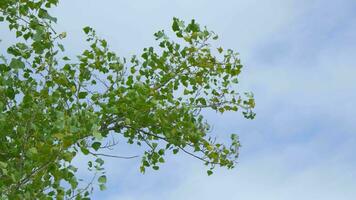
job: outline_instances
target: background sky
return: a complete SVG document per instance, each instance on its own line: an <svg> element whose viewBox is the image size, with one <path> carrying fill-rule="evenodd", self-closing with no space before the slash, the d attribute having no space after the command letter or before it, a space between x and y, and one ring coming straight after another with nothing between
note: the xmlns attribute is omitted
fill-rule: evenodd
<svg viewBox="0 0 356 200"><path fill-rule="evenodd" d="M211 176L207 177L205 165L187 155L169 156L159 171L149 170L145 175L139 174L140 159L126 160L106 159L106 166L108 177L108 189L103 192L97 190L92 199L152 200L163 199L173 200L220 199L262 200L336 200L350 200L356 198L356 77L356 2L352 0L259 0L173 0L153 0L149 1L129 0L62 0L59 7L53 10L59 21L57 29L69 33L66 42L66 51L74 55L84 46L82 27L88 25L94 27L100 35L108 40L111 48L121 55L139 54L144 47L156 45L152 34L159 29L169 30L174 16L187 21L193 18L220 35L220 44L225 48L230 48L239 52L244 66L240 79L240 91L254 91L257 105L256 110L257 116L255 120L245 120L240 113L229 113L222 115L211 112L206 113L206 117L214 128L213 133L219 138L224 138L231 133L239 133L242 146L238 167L232 170L219 169ZM123 141L115 151L119 155L135 152L135 147L127 147ZM84 159L75 161L86 168Z"/></svg>

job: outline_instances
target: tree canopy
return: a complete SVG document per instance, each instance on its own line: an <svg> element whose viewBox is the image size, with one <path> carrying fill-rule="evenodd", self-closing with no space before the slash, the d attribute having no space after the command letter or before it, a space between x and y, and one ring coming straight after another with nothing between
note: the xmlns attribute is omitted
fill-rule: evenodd
<svg viewBox="0 0 356 200"><path fill-rule="evenodd" d="M171 40L163 30L154 33L158 46L145 48L140 55L129 58L120 57L110 49L107 41L99 37L92 27L83 28L89 48L76 56L66 54L62 40L67 36L66 32L57 31L52 27L58 20L49 13L50 9L58 4L58 0L0 0L0 28L8 27L17 38L15 43L8 47L0 47L7 50L0 58L0 199L89 199L93 187L91 183L83 187L76 175L77 167L72 164L72 160L79 154L95 156L94 160L88 161L88 169L94 173L100 189L105 189L106 176L100 151L116 144L115 141L104 142L111 134L120 135L121 139L144 149L139 170L144 173L149 168L158 169L168 152L185 153L198 159L208 166L207 172L210 176L215 166L233 168L238 157L240 144L237 135L231 134L231 143L218 143L210 133L211 128L200 112L211 109L219 113L241 110L246 119L253 119L255 115L252 110L255 105L253 96L249 93L240 93L236 89L242 66L237 53L230 49L214 48L211 44L211 40L217 40L218 36L193 20L187 24L174 17L171 28L175 38Z"/></svg>

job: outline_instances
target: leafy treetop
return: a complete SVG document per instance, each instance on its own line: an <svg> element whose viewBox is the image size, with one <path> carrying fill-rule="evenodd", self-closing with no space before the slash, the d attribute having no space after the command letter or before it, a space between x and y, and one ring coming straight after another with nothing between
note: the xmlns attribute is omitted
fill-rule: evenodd
<svg viewBox="0 0 356 200"><path fill-rule="evenodd" d="M193 20L188 25L176 18L173 19L172 30L176 37L175 41L169 39L163 29L154 34L159 46L157 50L152 47L144 49L142 54L128 59L118 56L108 48L107 41L98 37L94 29L86 26L83 30L87 36L88 48L75 58L65 56L65 50L61 42L66 36L65 32L57 32L52 26L58 20L47 11L58 4L58 0L0 0L0 19L18 38L16 43L7 48L7 54L0 56L0 199L88 199L93 188L92 181L82 188L76 175L77 167L70 163L76 155L81 154L94 156L93 160L88 162L88 169L93 171L101 189L105 189L106 179L102 157L107 155L100 153L101 149L116 145L115 141L106 143L102 140L113 134L119 135L130 144L135 144L144 148L140 170L144 172L149 167L159 170L159 163L164 163L164 155L169 151L176 153L183 152L202 160L209 168L207 172L210 176L215 166L233 168L238 156L240 144L236 135L232 134L230 144L217 143L209 134L210 128L201 114L202 110L211 109L221 113L241 110L245 118L252 119L255 115L252 111L255 105L252 94L241 95L235 89L242 66L236 52L221 48L213 49L209 41L219 39L216 34L202 27Z"/></svg>

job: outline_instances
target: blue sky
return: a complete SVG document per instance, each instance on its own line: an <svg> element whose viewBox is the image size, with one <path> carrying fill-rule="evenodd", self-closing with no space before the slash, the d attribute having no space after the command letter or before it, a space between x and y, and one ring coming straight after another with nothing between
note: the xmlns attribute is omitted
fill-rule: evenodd
<svg viewBox="0 0 356 200"><path fill-rule="evenodd" d="M184 0L165 1L161 0L144 1L134 0L127 1L117 0L87 0L63 1L54 11L59 19L58 30L67 31L66 48L69 53L77 53L82 46L83 37L81 27L88 25L94 27L101 36L107 39L111 47L120 55L138 54L144 47L155 45L152 34L159 29L169 29L173 16L178 17L187 21L193 18L203 25L219 34L221 46L239 51L244 67L240 79L240 91L254 91L257 104L257 118L252 121L244 120L240 113L229 113L222 115L211 112L206 112L206 117L214 128L213 134L223 139L230 133L239 133L242 145L239 163L234 170L219 169L209 178L202 163L186 155L170 156L158 172L149 170L144 176L138 172L139 159L127 160L107 159L108 189L103 192L96 191L93 199L126 200L140 199L145 200L161 199L176 200L211 199L276 200L300 200L332 199L349 200L356 198L356 119L355 115L356 107L356 2L352 0L270 0L266 1L248 0L198 0L194 1ZM128 147L123 142L114 150L119 154L131 154L136 151L134 147ZM85 161L79 158L76 162L84 165Z"/></svg>

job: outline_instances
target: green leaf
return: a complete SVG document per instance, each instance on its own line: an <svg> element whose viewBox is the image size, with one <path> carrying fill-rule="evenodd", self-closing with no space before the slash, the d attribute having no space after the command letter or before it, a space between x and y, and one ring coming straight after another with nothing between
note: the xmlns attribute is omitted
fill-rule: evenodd
<svg viewBox="0 0 356 200"><path fill-rule="evenodd" d="M70 59L70 58L66 56L62 58L64 61L69 61Z"/></svg>
<svg viewBox="0 0 356 200"><path fill-rule="evenodd" d="M133 76L129 76L127 81L126 84L128 85L132 85L133 83Z"/></svg>
<svg viewBox="0 0 356 200"><path fill-rule="evenodd" d="M17 59L14 59L14 57L11 61L10 66L11 68L16 69L22 69L26 66L25 65L21 60Z"/></svg>
<svg viewBox="0 0 356 200"><path fill-rule="evenodd" d="M84 99L88 94L88 92L79 92L78 96L80 99Z"/></svg>
<svg viewBox="0 0 356 200"><path fill-rule="evenodd" d="M99 183L106 183L107 181L107 179L105 175L103 175L99 177L98 180Z"/></svg>
<svg viewBox="0 0 356 200"><path fill-rule="evenodd" d="M180 149L173 149L173 154L177 154L179 150Z"/></svg>
<svg viewBox="0 0 356 200"><path fill-rule="evenodd" d="M213 171L211 170L207 170L208 177L209 176L213 174Z"/></svg>
<svg viewBox="0 0 356 200"><path fill-rule="evenodd" d="M58 46L63 53L65 50L63 45L62 44L58 44Z"/></svg>
<svg viewBox="0 0 356 200"><path fill-rule="evenodd" d="M92 148L96 150L96 151L100 148L101 144L100 142L95 142L92 144Z"/></svg>
<svg viewBox="0 0 356 200"><path fill-rule="evenodd" d="M176 32L180 30L178 22L179 22L177 18L173 18L172 30Z"/></svg>
<svg viewBox="0 0 356 200"><path fill-rule="evenodd" d="M164 153L164 149L160 149L158 152L159 155L163 155Z"/></svg>
<svg viewBox="0 0 356 200"><path fill-rule="evenodd" d="M100 158L98 158L94 161L101 165L103 165L104 164L104 160Z"/></svg>
<svg viewBox="0 0 356 200"><path fill-rule="evenodd" d="M80 148L82 152L84 155L88 155L90 153L88 149L84 147L82 147Z"/></svg>
<svg viewBox="0 0 356 200"><path fill-rule="evenodd" d="M102 191L106 190L106 186L104 184L100 184L99 187L101 191Z"/></svg>
<svg viewBox="0 0 356 200"><path fill-rule="evenodd" d="M87 35L92 29L93 28L86 26L88 27L84 27L83 30Z"/></svg>

